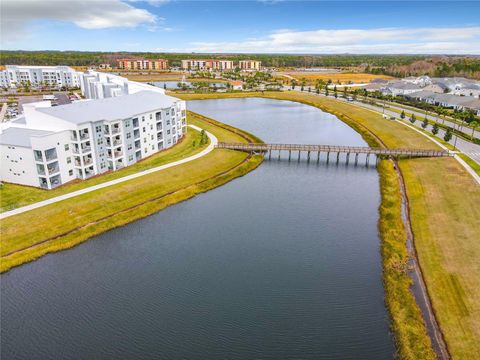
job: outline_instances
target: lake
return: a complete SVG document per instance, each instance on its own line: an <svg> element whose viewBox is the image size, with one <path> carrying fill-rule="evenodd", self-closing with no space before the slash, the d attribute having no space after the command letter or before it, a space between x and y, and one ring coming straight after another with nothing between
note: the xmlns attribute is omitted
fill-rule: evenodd
<svg viewBox="0 0 480 360"><path fill-rule="evenodd" d="M378 175L374 167L345 165L342 157L339 164L295 159L289 162L285 153L279 161L275 152L271 161L267 160L256 170L221 187L143 219L100 235L70 250L45 256L36 261L16 268L1 276L2 359L153 359L392 359L394 352L382 284L380 243L377 226L380 199ZM358 134L334 116L303 104L266 99L248 98L188 102L189 109L251 132L268 142L357 145L367 145Z"/></svg>

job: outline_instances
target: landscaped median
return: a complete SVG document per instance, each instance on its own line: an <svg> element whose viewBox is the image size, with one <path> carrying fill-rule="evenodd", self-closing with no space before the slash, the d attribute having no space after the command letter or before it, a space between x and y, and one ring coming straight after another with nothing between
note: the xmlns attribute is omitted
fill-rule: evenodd
<svg viewBox="0 0 480 360"><path fill-rule="evenodd" d="M399 164L406 186L415 245L421 269L435 313L451 355L455 359L475 359L480 353L480 257L480 187L471 176L455 159L451 158L410 159L400 160ZM409 288L411 283L406 266L409 254L406 245L406 235L401 216L401 200L398 182L392 164L382 162L379 168L381 181L382 200L379 227L382 238L382 249L386 300L392 319L392 327L396 340L400 359L428 359L434 357L419 309ZM237 97L259 97L295 101L318 107L337 116L363 135L364 139L372 146L381 144L393 148L405 147L423 149L436 149L436 145L427 138L400 123L385 120L379 114L347 103L324 97L291 91L287 92L224 94L198 94L180 95L185 99L199 99Z"/></svg>
<svg viewBox="0 0 480 360"><path fill-rule="evenodd" d="M0 253L1 257L0 271L3 272L13 267L35 259L45 254L69 248L78 244L97 234L152 214L168 206L184 200L223 184L256 168L262 161L262 156L251 156L245 153L220 149L215 149L206 155L193 161L82 195L7 218L0 221L2 232ZM245 132L189 112L188 121L215 135L219 141L234 142L255 142L260 140ZM193 130L194 136L187 137L181 145L185 146L185 151L181 151L175 156L165 151L166 156L170 155L169 162L181 159L191 154L187 149L197 152L198 148L193 146L193 142L196 138ZM22 200L22 205L43 199L35 194ZM156 159L156 164L164 162L160 159Z"/></svg>

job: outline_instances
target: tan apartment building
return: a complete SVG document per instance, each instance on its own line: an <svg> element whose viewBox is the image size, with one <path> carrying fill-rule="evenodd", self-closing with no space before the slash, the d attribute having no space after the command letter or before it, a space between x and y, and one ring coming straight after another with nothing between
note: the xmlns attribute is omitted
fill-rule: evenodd
<svg viewBox="0 0 480 360"><path fill-rule="evenodd" d="M168 70L168 60L162 59L149 60L141 59L119 59L118 62L118 68L128 70Z"/></svg>
<svg viewBox="0 0 480 360"><path fill-rule="evenodd" d="M260 61L248 60L241 60L243 61L239 61L239 68L242 70L254 70L259 71L261 67L261 63Z"/></svg>
<svg viewBox="0 0 480 360"><path fill-rule="evenodd" d="M182 60L182 68L186 70L217 70L221 71L228 70L233 70L234 68L233 61L227 60L217 60L211 59L207 60L203 59L188 59L186 60Z"/></svg>

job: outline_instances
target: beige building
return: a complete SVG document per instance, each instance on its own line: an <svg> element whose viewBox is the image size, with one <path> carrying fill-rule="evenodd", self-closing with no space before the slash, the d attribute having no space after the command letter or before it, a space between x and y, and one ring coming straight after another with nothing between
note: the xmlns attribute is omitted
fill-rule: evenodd
<svg viewBox="0 0 480 360"><path fill-rule="evenodd" d="M254 70L259 71L261 68L261 63L260 61L248 60L241 60L243 61L239 61L239 68L242 70Z"/></svg>
<svg viewBox="0 0 480 360"><path fill-rule="evenodd" d="M186 60L182 60L182 68L186 70L216 70L220 71L229 70L233 70L234 68L233 61L228 60L202 59L188 59Z"/></svg>
<svg viewBox="0 0 480 360"><path fill-rule="evenodd" d="M128 70L168 70L168 60L160 59L153 60L137 59L119 59L118 62L118 68Z"/></svg>

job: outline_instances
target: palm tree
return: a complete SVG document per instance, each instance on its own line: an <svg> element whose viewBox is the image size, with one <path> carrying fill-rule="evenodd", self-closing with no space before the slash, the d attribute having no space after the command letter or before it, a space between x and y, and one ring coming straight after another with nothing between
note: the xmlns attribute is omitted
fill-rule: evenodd
<svg viewBox="0 0 480 360"><path fill-rule="evenodd" d="M471 139L473 140L475 128L479 125L479 122L475 120L474 120L470 122L470 126L472 127L472 132Z"/></svg>

